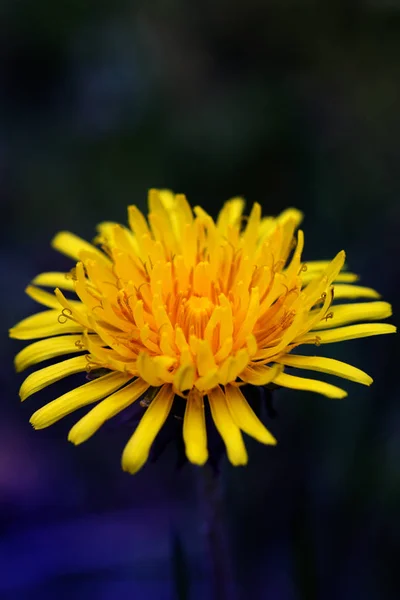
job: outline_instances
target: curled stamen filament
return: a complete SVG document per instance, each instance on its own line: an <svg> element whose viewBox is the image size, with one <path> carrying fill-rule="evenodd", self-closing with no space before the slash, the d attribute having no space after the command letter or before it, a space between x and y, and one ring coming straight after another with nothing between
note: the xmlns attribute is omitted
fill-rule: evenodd
<svg viewBox="0 0 400 600"><path fill-rule="evenodd" d="M89 374L95 369L101 368L102 366L101 364L97 363L92 360L92 356L90 354L86 354L85 357L87 363L85 371Z"/></svg>
<svg viewBox="0 0 400 600"><path fill-rule="evenodd" d="M72 317L72 313L71 309L67 308L64 308L61 313L58 317L58 322L61 324L66 324L69 319L74 320Z"/></svg>

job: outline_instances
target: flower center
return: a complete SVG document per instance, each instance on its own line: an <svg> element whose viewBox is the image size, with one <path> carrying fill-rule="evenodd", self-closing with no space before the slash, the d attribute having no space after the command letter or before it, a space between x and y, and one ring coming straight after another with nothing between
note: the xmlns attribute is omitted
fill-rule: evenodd
<svg viewBox="0 0 400 600"><path fill-rule="evenodd" d="M195 296L191 296L187 301L186 305L188 312L192 314L195 317L200 315L205 312L209 314L211 313L213 308L213 304L209 298L205 297Z"/></svg>
<svg viewBox="0 0 400 600"><path fill-rule="evenodd" d="M210 299L206 297L192 295L187 301L183 300L184 306L184 317L182 327L186 335L194 335L199 338L203 338L205 328L213 310L214 306Z"/></svg>

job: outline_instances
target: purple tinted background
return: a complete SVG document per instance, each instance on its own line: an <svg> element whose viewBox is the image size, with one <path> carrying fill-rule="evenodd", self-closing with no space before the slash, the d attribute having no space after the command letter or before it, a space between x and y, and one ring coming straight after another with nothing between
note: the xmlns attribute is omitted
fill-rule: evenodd
<svg viewBox="0 0 400 600"><path fill-rule="evenodd" d="M54 232L67 228L91 240L95 224L103 220L125 221L126 204L137 203L143 210L148 187L167 187L187 193L192 204L201 203L214 217L223 200L238 194L262 203L264 212L274 214L291 204L305 210L306 258L328 258L345 246L351 268L362 275L362 282L378 288L399 313L399 164L398 71L400 12L398 2L381 0L307 2L299 0L185 3L178 0L157 3L39 2L3 0L0 9L1 54L0 73L1 122L0 159L2 229L0 263L3 340L1 347L0 496L0 598L7 600L62 599L202 598L210 591L195 468L175 470L176 456L173 447L133 479L119 470L120 453L131 432L129 424L102 432L77 449L65 441L76 414L47 430L33 433L27 420L35 409L81 381L79 377L55 385L19 405L18 388L23 378L13 372L12 357L23 344L5 338L7 328L37 308L22 290L37 272L70 268L69 262L48 248ZM345 382L350 397L340 402L305 394L280 391L274 395L278 416L266 422L279 440L278 448L264 448L248 440L250 463L246 469L223 468L227 525L239 593L242 598L299 600L396 599L398 595L400 473L398 340L394 335L326 347L326 354L362 367L376 379L371 390Z"/></svg>

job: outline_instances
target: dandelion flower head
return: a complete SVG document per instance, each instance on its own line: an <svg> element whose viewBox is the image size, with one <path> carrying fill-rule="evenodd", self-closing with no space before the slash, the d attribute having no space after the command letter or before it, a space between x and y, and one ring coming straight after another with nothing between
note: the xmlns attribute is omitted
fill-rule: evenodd
<svg viewBox="0 0 400 600"><path fill-rule="evenodd" d="M97 376L37 410L30 419L35 429L45 428L81 407L95 405L69 431L69 440L77 445L89 439L105 422L139 400L148 399L142 419L125 447L122 458L123 468L133 474L145 464L153 441L169 415L176 395L183 397L185 405L182 433L188 460L201 466L209 459L204 407L208 403L212 419L224 442L230 462L235 465L246 464L247 456L242 431L268 445L277 441L256 416L245 397L245 385L264 386L272 383L286 388L316 392L330 398L345 398L346 391L322 380L300 375L303 370L326 373L370 386L372 379L358 368L322 355L319 347L314 357L297 352L302 345L321 345L396 331L392 325L374 322L390 316L392 308L372 289L356 285L357 276L344 270L345 254L342 250L330 261L302 261L304 234L298 228L303 216L297 209L288 209L277 217L262 217L260 204L254 204L248 217L243 217L244 201L237 197L225 203L216 221L200 207L191 208L184 195L161 190L150 190L148 219L134 206L128 206L128 228L112 222L101 223L93 245L69 232L61 232L53 239L53 247L76 262L70 273L41 273L27 288L28 295L48 309L26 318L9 331L12 338L37 340L20 351L15 360L18 371L52 358L74 355L29 374L19 390L22 400L66 376L87 371Z"/></svg>

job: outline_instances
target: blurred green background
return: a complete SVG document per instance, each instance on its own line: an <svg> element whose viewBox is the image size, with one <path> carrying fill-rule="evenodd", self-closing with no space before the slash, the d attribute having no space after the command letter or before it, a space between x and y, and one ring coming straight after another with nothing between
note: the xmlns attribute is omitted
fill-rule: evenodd
<svg viewBox="0 0 400 600"><path fill-rule="evenodd" d="M275 214L291 205L305 211L306 259L329 258L345 247L351 269L361 274L363 284L377 288L399 314L400 205L399 200L400 3L396 0L244 0L132 2L2 0L0 7L0 167L2 223L0 266L2 278L1 313L3 332L1 382L2 417L0 423L0 565L0 598L7 600L63 599L202 598L209 592L209 574L204 550L195 469L175 470L173 449L133 478L119 471L119 455L130 433L129 427L100 433L86 445L76 449L64 441L75 416L43 432L33 432L27 420L34 409L63 391L63 382L20 405L17 392L22 378L13 373L12 357L22 344L5 339L7 328L37 309L23 293L25 285L40 271L69 269L69 262L49 249L50 238L60 229L68 229L92 240L97 222L108 220L126 221L126 205L134 203L144 210L149 187L165 187L187 194L192 205L199 204L215 216L224 200L237 195L262 203L264 213ZM400 590L397 563L400 547L400 420L398 370L400 354L396 335L328 347L326 353L365 369L376 381L370 390L346 383L349 395L345 401L333 401L306 394L278 391L273 399L278 416L266 422L280 442L275 450L248 442L251 459L246 470L224 466L226 518L239 598L297 600L398 599Z"/></svg>

